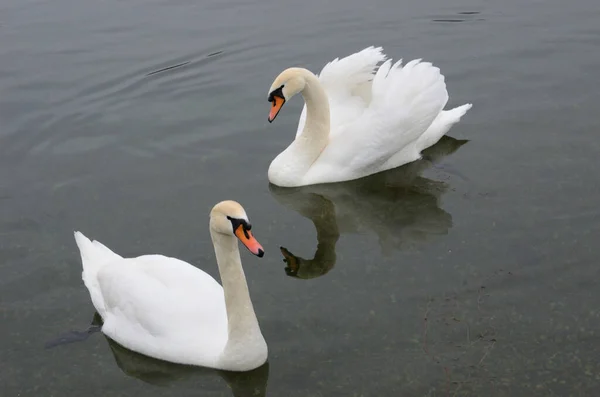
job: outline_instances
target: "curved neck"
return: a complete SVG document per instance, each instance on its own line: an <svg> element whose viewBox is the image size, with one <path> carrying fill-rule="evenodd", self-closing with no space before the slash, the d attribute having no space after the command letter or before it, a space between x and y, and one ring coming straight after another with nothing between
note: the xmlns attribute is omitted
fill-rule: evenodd
<svg viewBox="0 0 600 397"><path fill-rule="evenodd" d="M330 111L328 97L319 80L313 73L306 69L299 69L299 74L305 79L305 85L301 93L304 99L306 106L306 121L302 133L298 137L309 142L313 145L318 144L324 145L321 149L327 144L330 130Z"/></svg>
<svg viewBox="0 0 600 397"><path fill-rule="evenodd" d="M249 338L253 338L258 334L262 338L259 326L250 297L245 275L242 267L241 262L237 239L234 237L215 232L211 231L211 237L214 247L221 280L223 286L228 322L228 341L227 346L248 341Z"/></svg>

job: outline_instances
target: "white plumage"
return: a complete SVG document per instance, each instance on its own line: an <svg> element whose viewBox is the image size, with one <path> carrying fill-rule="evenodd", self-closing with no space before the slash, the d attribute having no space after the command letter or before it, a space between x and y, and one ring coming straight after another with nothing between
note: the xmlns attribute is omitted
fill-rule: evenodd
<svg viewBox="0 0 600 397"><path fill-rule="evenodd" d="M222 201L221 208L230 211L220 212L217 204L211 214L211 231L223 287L210 275L186 262L161 255L145 255L134 258L124 258L115 253L98 241L91 241L80 232L75 232L75 239L81 254L83 267L82 278L89 292L94 306L103 320L102 332L115 341L133 351L170 362L237 371L250 370L263 365L267 358L267 346L262 335L254 312L240 260L237 242L230 223L225 214L245 219L245 214L238 203ZM262 256L262 247L249 235L255 246L257 255Z"/></svg>
<svg viewBox="0 0 600 397"><path fill-rule="evenodd" d="M306 102L301 114L295 139L290 146L273 160L269 169L269 181L280 186L297 186L351 180L396 167L419 159L421 151L434 144L471 108L472 104L466 104L448 111L442 111L448 100L444 76L431 63L414 60L403 66L401 60L395 63L387 59L381 48L370 47L344 58L333 60L324 67L318 77L306 69L290 68L281 73L272 85L270 93L283 86L282 93L287 101L299 91L304 97Z"/></svg>

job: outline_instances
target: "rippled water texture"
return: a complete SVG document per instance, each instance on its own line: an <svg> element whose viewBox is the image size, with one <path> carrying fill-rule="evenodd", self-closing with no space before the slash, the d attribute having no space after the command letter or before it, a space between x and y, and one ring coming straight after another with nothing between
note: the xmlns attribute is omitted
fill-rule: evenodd
<svg viewBox="0 0 600 397"><path fill-rule="evenodd" d="M316 2L150 0L146 1L0 0L0 384L2 396L529 396L592 396L600 393L600 314L599 273L600 209L599 133L600 7L598 1L444 1L398 2L393 0ZM267 251L262 260L242 255L254 305L270 350L268 365L248 374L233 374L176 366L139 356L107 340L101 333L85 334L95 313L81 278L81 263L71 232L80 230L126 256L158 252L188 260L218 277L208 230L208 211L214 203L229 198L242 202L253 223L253 232ZM292 140L303 101L292 99L273 125L268 123L267 90L277 73L289 66L305 66L316 72L328 61L371 45L381 45L393 59L424 58L443 69L450 94L449 108L471 101L475 106L423 160L380 175L347 183L290 190L269 185L266 174L269 163ZM45 349L45 344L70 331L82 341Z"/></svg>

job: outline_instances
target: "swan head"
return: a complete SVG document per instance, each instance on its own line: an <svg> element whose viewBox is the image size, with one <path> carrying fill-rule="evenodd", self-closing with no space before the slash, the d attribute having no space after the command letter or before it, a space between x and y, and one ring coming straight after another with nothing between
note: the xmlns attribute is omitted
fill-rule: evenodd
<svg viewBox="0 0 600 397"><path fill-rule="evenodd" d="M264 249L251 233L251 225L244 209L239 203L231 200L226 200L215 205L210 212L210 227L212 231L225 235L237 237L244 246L253 254L259 257L263 257L264 253Z"/></svg>
<svg viewBox="0 0 600 397"><path fill-rule="evenodd" d="M279 74L269 89L268 100L272 104L268 119L270 123L275 119L285 102L290 99L295 95L304 90L306 83L304 76L307 70L300 68L288 68Z"/></svg>

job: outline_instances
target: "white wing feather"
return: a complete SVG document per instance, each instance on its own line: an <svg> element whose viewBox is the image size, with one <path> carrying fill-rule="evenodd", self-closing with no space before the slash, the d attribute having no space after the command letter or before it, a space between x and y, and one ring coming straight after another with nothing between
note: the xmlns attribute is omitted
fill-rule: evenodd
<svg viewBox="0 0 600 397"><path fill-rule="evenodd" d="M328 96L331 116L331 125L342 125L351 122L362 113L368 104L371 95L364 95L364 93L370 94L370 87L378 64L386 59L382 48L371 46L359 52L341 59L337 58L325 65L319 75L319 79ZM306 105L304 105L299 121L296 137L302 132L306 119Z"/></svg>

